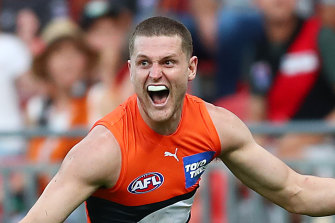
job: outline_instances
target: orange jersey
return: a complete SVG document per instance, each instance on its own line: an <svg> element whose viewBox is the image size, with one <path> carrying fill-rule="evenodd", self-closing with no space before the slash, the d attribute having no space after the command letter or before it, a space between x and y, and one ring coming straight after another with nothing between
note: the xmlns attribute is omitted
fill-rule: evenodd
<svg viewBox="0 0 335 223"><path fill-rule="evenodd" d="M117 222L187 222L190 216L190 211L193 200L194 194L199 185L200 178L206 167L221 151L220 141L217 132L204 103L201 99L187 94L184 101L181 121L175 133L167 136L156 133L144 122L137 106L137 95L132 96L121 106L97 122L94 126L102 125L110 130L118 142L121 149L122 159L120 176L114 188L103 188L96 191L86 202L89 222L94 223Z"/></svg>

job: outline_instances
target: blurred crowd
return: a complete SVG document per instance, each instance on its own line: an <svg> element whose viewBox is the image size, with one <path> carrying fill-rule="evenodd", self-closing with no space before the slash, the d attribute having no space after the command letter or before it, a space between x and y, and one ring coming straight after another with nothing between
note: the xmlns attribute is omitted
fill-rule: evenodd
<svg viewBox="0 0 335 223"><path fill-rule="evenodd" d="M28 128L46 128L56 131L66 131L79 128L89 129L94 122L115 108L134 92L130 83L127 63L128 57L128 36L134 24L150 16L163 15L177 19L186 25L192 34L194 45L194 55L199 57L198 78L189 86L189 92L217 105L222 106L232 111L243 120L249 122L269 121L276 122L285 122L299 120L324 120L328 122L335 122L335 0L153 0L49 0L0 0L0 105L0 132L13 131ZM29 138L0 136L0 163L11 159L36 163L60 162L68 152L80 139L54 136ZM257 137L259 142L284 159L306 157L306 148L331 143L331 138L323 135L309 134L288 134L279 138ZM22 182L13 176L13 184L19 189ZM48 180L41 177L39 181L42 188ZM0 191L0 204L2 196Z"/></svg>

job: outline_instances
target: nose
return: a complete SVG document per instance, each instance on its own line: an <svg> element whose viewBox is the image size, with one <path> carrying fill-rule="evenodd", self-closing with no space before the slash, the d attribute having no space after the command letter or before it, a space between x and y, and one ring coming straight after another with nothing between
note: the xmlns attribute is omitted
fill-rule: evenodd
<svg viewBox="0 0 335 223"><path fill-rule="evenodd" d="M157 80L161 78L162 76L162 70L161 66L157 63L153 63L152 67L151 67L149 75L152 79Z"/></svg>

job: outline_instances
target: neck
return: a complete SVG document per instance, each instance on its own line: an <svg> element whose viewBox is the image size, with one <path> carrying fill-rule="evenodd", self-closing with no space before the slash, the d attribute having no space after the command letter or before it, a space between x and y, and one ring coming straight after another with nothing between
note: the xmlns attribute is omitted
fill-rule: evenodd
<svg viewBox="0 0 335 223"><path fill-rule="evenodd" d="M70 99L64 95L60 95L55 98L54 99L54 105L56 109L56 110L60 111L63 110L67 110L68 106L70 103Z"/></svg>
<svg viewBox="0 0 335 223"><path fill-rule="evenodd" d="M161 135L170 135L174 133L177 129L181 120L182 114L183 101L181 104L176 110L176 111L169 119L162 121L156 121L151 119L148 115L143 109L141 104L139 100L137 98L138 109L139 107L140 114L144 121L152 130Z"/></svg>
<svg viewBox="0 0 335 223"><path fill-rule="evenodd" d="M61 108L61 107L65 106L69 103L71 98L70 94L67 90L63 89L54 89L51 94L52 96L52 98L56 106L57 107Z"/></svg>
<svg viewBox="0 0 335 223"><path fill-rule="evenodd" d="M279 20L281 21L275 20L268 20L266 23L266 33L270 41L270 42L279 43L287 41L290 37L294 31L298 22L296 17L293 16L285 20Z"/></svg>

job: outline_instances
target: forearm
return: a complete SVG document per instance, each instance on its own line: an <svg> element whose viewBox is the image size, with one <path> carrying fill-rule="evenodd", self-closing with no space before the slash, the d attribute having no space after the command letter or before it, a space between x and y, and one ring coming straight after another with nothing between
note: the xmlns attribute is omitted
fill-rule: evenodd
<svg viewBox="0 0 335 223"><path fill-rule="evenodd" d="M249 187L280 206L291 212L313 216L330 215L335 214L335 179L323 178L301 175L295 172L281 161L259 147L257 146L252 146L252 149L249 148L243 151L243 153L237 152L240 157L236 158L234 152L228 156L229 160L234 160L235 162L228 162L224 160L225 163L238 178ZM242 166L240 162L244 163Z"/></svg>
<svg viewBox="0 0 335 223"><path fill-rule="evenodd" d="M71 212L83 202L89 194L90 194L94 191L94 187L84 187L74 181L66 181L60 178L58 173L52 180L46 188L36 203L31 209L26 216L20 223L59 223L64 222Z"/></svg>
<svg viewBox="0 0 335 223"><path fill-rule="evenodd" d="M323 178L301 175L294 171L282 161L256 143L246 126L234 116L230 115L223 110L212 110L213 123L226 123L222 125L217 124L217 130L219 134L222 146L222 151L220 158L231 171L237 177L246 185L260 194L289 211L292 212L314 216L335 215L335 179Z"/></svg>
<svg viewBox="0 0 335 223"><path fill-rule="evenodd" d="M39 223L46 222L55 223L59 223L64 222L68 215L57 215L57 212L52 211L52 209L47 208L49 207L44 207L40 204L36 203L28 213L23 220L18 223Z"/></svg>
<svg viewBox="0 0 335 223"><path fill-rule="evenodd" d="M53 196L49 197L48 194L43 193L41 196L34 206L33 206L25 217L20 223L40 223L44 222L57 223L64 222L64 221L67 217L69 215L70 211L64 211L64 209L60 207L59 208L59 203L63 202L61 201L57 201L55 197ZM60 199L64 199L62 198L57 198Z"/></svg>
<svg viewBox="0 0 335 223"><path fill-rule="evenodd" d="M297 213L302 214L313 216L318 216L335 215L335 179L329 178L323 178L312 176L300 175L298 179L299 188L302 188L296 195L292 197L291 202L292 207L293 211Z"/></svg>

